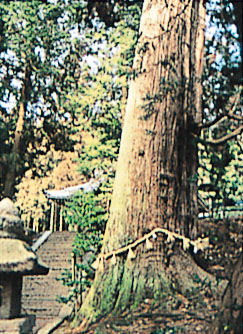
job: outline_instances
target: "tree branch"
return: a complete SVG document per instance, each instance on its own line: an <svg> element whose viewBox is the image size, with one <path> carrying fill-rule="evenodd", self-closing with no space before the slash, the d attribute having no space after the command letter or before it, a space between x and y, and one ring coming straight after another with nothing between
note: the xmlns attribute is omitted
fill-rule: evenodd
<svg viewBox="0 0 243 334"><path fill-rule="evenodd" d="M231 113L227 115L228 117L228 118L240 121L243 121L243 117L242 117L238 115L232 114Z"/></svg>
<svg viewBox="0 0 243 334"><path fill-rule="evenodd" d="M204 124L200 124L199 127L201 129L209 128L210 127L216 124L224 118L228 117L227 116L226 114L221 114L212 121L208 122Z"/></svg>
<svg viewBox="0 0 243 334"><path fill-rule="evenodd" d="M240 121L243 121L243 117L239 115L234 114L235 111L237 107L240 97L240 93L237 93L236 97L235 97L234 101L231 105L231 110L227 113L225 112L215 118L214 120L204 124L199 124L199 128L201 129L208 128L216 124L225 118L225 119L228 118Z"/></svg>
<svg viewBox="0 0 243 334"><path fill-rule="evenodd" d="M200 142L205 145L209 144L210 145L219 145L223 144L229 140L235 138L235 137L243 132L243 125L240 126L230 133L220 138L211 140L206 140L208 141L201 140Z"/></svg>
<svg viewBox="0 0 243 334"><path fill-rule="evenodd" d="M243 117L240 116L232 113L227 113L229 114L222 114L215 118L216 119L212 121L198 126L200 127L198 128L202 129L209 128L214 125L218 123L224 121L222 120L229 118L227 119L231 119L239 121L243 121Z"/></svg>

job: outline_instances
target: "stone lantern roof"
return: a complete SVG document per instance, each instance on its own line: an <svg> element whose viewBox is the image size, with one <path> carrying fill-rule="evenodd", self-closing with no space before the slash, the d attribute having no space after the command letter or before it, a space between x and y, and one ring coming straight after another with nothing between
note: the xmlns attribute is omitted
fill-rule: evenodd
<svg viewBox="0 0 243 334"><path fill-rule="evenodd" d="M12 201L8 198L4 198L4 199L0 201L0 231L5 233L1 233L1 236L5 235L9 237L19 238L23 237L24 233L24 228L23 223L20 218L19 216L19 212L18 210Z"/></svg>
<svg viewBox="0 0 243 334"><path fill-rule="evenodd" d="M24 242L20 240L8 238L1 238L1 231L0 234L0 272L9 273L18 273L22 275L33 275L48 274L48 268L43 264L38 261L36 254L32 251L31 247Z"/></svg>

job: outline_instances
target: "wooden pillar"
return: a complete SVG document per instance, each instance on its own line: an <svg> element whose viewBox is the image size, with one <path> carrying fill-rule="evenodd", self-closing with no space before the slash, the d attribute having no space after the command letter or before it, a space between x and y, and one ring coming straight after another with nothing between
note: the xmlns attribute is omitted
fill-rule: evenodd
<svg viewBox="0 0 243 334"><path fill-rule="evenodd" d="M63 203L61 203L60 206L60 231L63 231Z"/></svg>
<svg viewBox="0 0 243 334"><path fill-rule="evenodd" d="M209 207L210 217L213 218L213 202L212 197L209 197Z"/></svg>
<svg viewBox="0 0 243 334"><path fill-rule="evenodd" d="M36 224L36 232L39 233L40 231L39 225L39 221L37 221Z"/></svg>
<svg viewBox="0 0 243 334"><path fill-rule="evenodd" d="M54 201L51 201L51 210L50 225L50 229L53 233L54 229L54 208L55 204Z"/></svg>
<svg viewBox="0 0 243 334"><path fill-rule="evenodd" d="M76 261L76 256L74 252L72 252L72 281L75 281L76 269L75 271Z"/></svg>
<svg viewBox="0 0 243 334"><path fill-rule="evenodd" d="M82 284L82 278L83 280L82 274L82 270L80 267L79 274L79 303L81 306L83 302L83 298L82 293L83 295L82 287L83 289ZM81 259L81 264L82 262L82 257Z"/></svg>
<svg viewBox="0 0 243 334"><path fill-rule="evenodd" d="M58 205L55 201L54 203L54 231L57 231L57 209Z"/></svg>

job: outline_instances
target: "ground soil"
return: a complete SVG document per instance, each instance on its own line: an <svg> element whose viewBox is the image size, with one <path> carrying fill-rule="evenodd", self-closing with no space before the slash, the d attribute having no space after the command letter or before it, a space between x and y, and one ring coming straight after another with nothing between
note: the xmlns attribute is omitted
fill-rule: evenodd
<svg viewBox="0 0 243 334"><path fill-rule="evenodd" d="M213 292L209 284L200 282L197 287L198 291L194 298L180 296L181 302L173 311L166 314L160 311L159 305L154 305L152 301L148 299L141 305L137 311L132 314L125 313L115 318L107 318L103 319L98 323L92 325L85 333L88 334L171 334L183 333L188 334L198 333L202 334L210 333L210 328L218 312L220 301ZM194 255L195 260L203 269L212 274L217 278L218 282L230 279L232 273L233 267L242 251L242 243L243 217L221 220L205 219L199 221L199 232L201 237L210 237L210 247L203 252ZM72 331L70 328L70 322L66 321L58 329L54 331L54 334L74 334L83 333L79 330ZM236 334L228 330L223 333Z"/></svg>

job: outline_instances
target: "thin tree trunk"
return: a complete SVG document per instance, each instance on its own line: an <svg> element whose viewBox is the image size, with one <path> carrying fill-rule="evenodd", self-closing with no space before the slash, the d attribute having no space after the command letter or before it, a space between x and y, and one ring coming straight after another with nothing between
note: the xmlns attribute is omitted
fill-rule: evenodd
<svg viewBox="0 0 243 334"><path fill-rule="evenodd" d="M17 121L14 138L14 142L10 156L9 162L10 160L10 162L4 183L4 191L3 193L4 197L12 197L13 193L14 193L14 189L16 174L16 168L19 158L21 139L23 134L24 124L25 110L23 101L21 101L19 107L18 119Z"/></svg>
<svg viewBox="0 0 243 334"><path fill-rule="evenodd" d="M156 228L162 228L193 239L197 233L197 147L192 135L201 121L201 87L202 55L204 43L204 28L205 10L202 0L159 0L145 0L141 19L139 39L134 62L134 80L131 82L124 124L109 221L105 233L102 255L114 251L137 240ZM183 292L193 287L193 276L196 274L202 277L203 273L193 262L190 257L174 247L166 247L166 235L158 235L119 255L104 259L102 256L93 286L80 312L80 318L86 317L87 322L93 321L111 312L118 313L128 308L134 309L144 298L150 297L160 301L167 296L175 299L174 288L179 289ZM179 271L176 281L171 275L172 269Z"/></svg>
<svg viewBox="0 0 243 334"><path fill-rule="evenodd" d="M14 187L16 182L17 172L16 172L19 159L23 159L20 157L21 149L21 143L23 135L24 130L25 114L26 102L28 101L31 88L30 73L26 66L24 79L22 87L20 100L19 105L18 116L15 130L14 139L12 150L9 159L9 163L8 170L4 182L4 186L3 197L11 197L14 193Z"/></svg>

